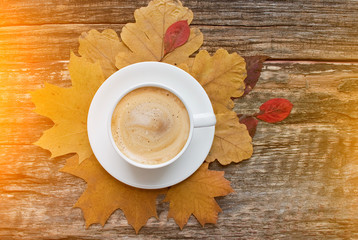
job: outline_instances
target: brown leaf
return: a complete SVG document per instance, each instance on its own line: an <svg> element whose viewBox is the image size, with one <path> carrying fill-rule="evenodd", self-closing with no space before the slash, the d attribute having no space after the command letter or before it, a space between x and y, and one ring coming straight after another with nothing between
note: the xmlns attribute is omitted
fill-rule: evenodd
<svg viewBox="0 0 358 240"><path fill-rule="evenodd" d="M195 28L190 28L190 35L187 42L166 55L164 53L164 35L169 26L178 21L185 20L190 24L193 18L193 14L192 11L185 7L183 7L180 1L164 0L154 0L149 3L147 7L143 7L135 11L134 15L136 22L134 23L129 23L124 26L121 33L121 38L124 44L121 46L120 51L116 58L116 65L119 69L131 64L144 61L161 61L172 64L182 63L187 60L190 55L200 48L203 42L203 36L199 29Z"/></svg>
<svg viewBox="0 0 358 240"><path fill-rule="evenodd" d="M258 120L254 117L252 116L238 115L239 118L239 122L245 125L251 137L252 138L253 138L256 132L257 124L258 124Z"/></svg>
<svg viewBox="0 0 358 240"><path fill-rule="evenodd" d="M240 124L235 112L231 111L234 105L231 97L239 97L243 94L244 88L244 80L246 76L245 60L236 53L230 54L225 49L220 49L211 57L207 51L200 51L194 59L188 59L186 63L178 66L191 74L203 87L211 100L217 120L213 145L206 162L211 162L217 159L221 164L226 165L232 162L238 162L251 157L253 150L250 136L244 124Z"/></svg>
<svg viewBox="0 0 358 240"><path fill-rule="evenodd" d="M189 37L190 33L190 29L188 24L186 20L182 20L174 23L168 28L165 34L164 39L164 55L165 55L170 52L171 52L178 47L186 43Z"/></svg>
<svg viewBox="0 0 358 240"><path fill-rule="evenodd" d="M208 170L208 164L204 163L194 174L184 181L170 188L164 200L165 201L170 203L170 207L168 217L172 217L179 226L182 229L187 222L191 214L193 214L203 227L207 223L216 223L218 214L221 210L221 209L213 197L224 196L232 192L233 192L229 181L224 178L224 171L216 171Z"/></svg>
<svg viewBox="0 0 358 240"><path fill-rule="evenodd" d="M143 225L144 226L150 217L154 217L158 218L156 210L156 199L159 194L164 194L167 189L149 190L135 188L122 183L114 178L104 170L93 155L78 165L78 154L68 159L65 166L60 170L63 172L69 173L81 178L87 182L87 188L76 203L74 207L78 207L82 209L87 227L95 223L99 223L103 226L114 211L120 208L124 213L129 223L135 230L137 234Z"/></svg>
<svg viewBox="0 0 358 240"><path fill-rule="evenodd" d="M259 79L263 65L263 62L269 58L268 56L246 56L248 57L244 57L246 64L247 76L244 81L245 83L245 90L243 96L249 93L254 88L256 84Z"/></svg>
<svg viewBox="0 0 358 240"><path fill-rule="evenodd" d="M105 78L107 78L111 75L118 70L115 64L115 56L119 53L121 44L123 45L119 39L118 35L114 30L110 29L105 29L101 33L93 29L88 32L83 32L79 38L79 48L78 53L83 57L94 63L98 61L100 64Z"/></svg>
<svg viewBox="0 0 358 240"><path fill-rule="evenodd" d="M51 157L55 157L71 153L78 153L80 162L89 157L93 154L89 142L87 135L87 115L90 104L95 93L105 79L102 73L99 62L91 63L82 57L77 57L75 54L71 53L69 69L72 82L72 86L68 88L62 88L51 84L45 83L45 87L32 93L32 99L36 107L35 112L49 118L55 123L53 127L45 131L39 140L35 144L51 152Z"/></svg>

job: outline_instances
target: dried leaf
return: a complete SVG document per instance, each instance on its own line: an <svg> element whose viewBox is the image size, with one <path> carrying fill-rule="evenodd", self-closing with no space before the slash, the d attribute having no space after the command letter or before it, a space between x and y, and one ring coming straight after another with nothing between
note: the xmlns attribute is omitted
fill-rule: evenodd
<svg viewBox="0 0 358 240"><path fill-rule="evenodd" d="M137 233L150 217L157 217L156 208L157 195L165 193L168 189L154 190L146 190L134 188L117 181L102 168L93 154L88 141L86 127L88 109L93 96L104 80L119 68L141 61L161 61L173 64L186 63L181 65L202 84L212 101L217 118L216 132L213 147L206 161L218 159L221 164L227 164L249 158L252 153L251 139L244 125L239 123L236 115L232 110L234 104L231 97L240 97L244 91L244 80L246 76L245 60L235 53L231 54L220 48L212 57L205 51L201 51L195 58L189 59L190 55L199 49L203 41L203 36L199 29L193 28L188 32L193 16L192 12L178 1L164 0L153 0L148 6L135 11L135 23L126 24L121 33L122 43L113 30L105 30L101 33L95 30L83 33L80 39L79 54L83 57L76 57L72 52L69 67L73 87L62 88L49 84L32 94L36 107L36 112L52 119L56 125L46 131L37 144L51 151L53 157L73 152L79 153L68 159L63 171L84 179L87 183L87 188L74 206L82 209L87 227L94 223L104 224L116 209L122 209L126 217ZM228 181L223 177L224 173L208 170L208 164L204 163L197 172L184 181L170 188L165 200L170 203L169 217L173 217L182 229L192 213L201 224L216 223L218 214L221 210L213 197L224 196L233 191ZM185 22L186 26L178 31L177 26Z"/></svg>
<svg viewBox="0 0 358 240"><path fill-rule="evenodd" d="M87 115L90 104L95 93L105 79L102 73L99 63L90 63L83 58L71 53L69 68L72 83L72 87L66 88L62 88L51 84L45 83L45 87L32 93L32 100L36 106L35 112L49 118L55 123L53 127L45 131L41 138L34 144L51 151L51 157L55 157L74 152L78 153L80 162L89 157L93 154L87 136Z"/></svg>
<svg viewBox="0 0 358 240"><path fill-rule="evenodd" d="M175 23L170 26L167 30L165 34L164 41L164 55L165 55L170 52L171 52L178 47L186 43L189 37L190 33L190 29L188 24L186 20L182 20Z"/></svg>
<svg viewBox="0 0 358 240"><path fill-rule="evenodd" d="M216 159L223 165L227 165L233 162L237 163L243 160L250 158L253 152L252 140L245 125L240 123L238 118L235 112L227 110L224 113L223 109L220 114L216 114L217 123L216 124L214 141L212 147L208 156L206 160L208 162L212 162Z"/></svg>
<svg viewBox="0 0 358 240"><path fill-rule="evenodd" d="M155 0L150 2L148 6L136 10L134 15L136 22L134 23L129 23L124 26L121 33L121 38L124 44L121 46L120 51L116 58L116 65L118 69L137 62L148 61L160 61L172 64L182 63L187 60L190 55L200 48L203 42L203 36L199 29L195 28L190 28L190 36L187 42L166 55L164 53L164 35L169 26L178 21L185 20L190 24L193 18L193 14L192 11L185 7L183 7L181 1L163 0Z"/></svg>
<svg viewBox="0 0 358 240"><path fill-rule="evenodd" d="M258 120L254 117L252 116L238 115L239 119L239 122L245 125L251 137L253 138L256 132L257 124L258 124Z"/></svg>
<svg viewBox="0 0 358 240"><path fill-rule="evenodd" d="M252 91L252 90L255 86L260 76L263 65L263 62L269 58L268 56L247 56L249 57L244 57L246 64L247 76L244 81L245 83L245 90L243 96L247 94Z"/></svg>
<svg viewBox="0 0 358 240"><path fill-rule="evenodd" d="M179 226L182 229L187 222L191 214L193 214L203 227L207 223L216 223L218 214L221 210L221 209L213 197L224 196L232 192L233 192L229 181L224 178L224 171L214 171L208 170L208 164L204 163L194 174L184 181L170 188L164 200L165 201L170 203L170 207L168 217L172 217Z"/></svg>
<svg viewBox="0 0 358 240"><path fill-rule="evenodd" d="M259 119L266 122L273 123L281 121L288 117L292 109L293 105L289 100L281 98L275 98L269 100L260 106L260 114L256 116Z"/></svg>
<svg viewBox="0 0 358 240"><path fill-rule="evenodd" d="M129 223L135 230L137 234L143 225L144 226L150 217L154 217L158 218L156 210L156 199L159 194L164 194L167 189L149 190L135 188L122 183L114 178L104 170L93 155L78 165L78 154L68 159L65 167L61 169L62 172L66 172L81 178L87 182L87 188L76 203L74 207L78 207L82 209L86 223L86 227L88 227L92 224L99 223L103 226L114 211L120 208L124 213Z"/></svg>
<svg viewBox="0 0 358 240"><path fill-rule="evenodd" d="M246 76L245 63L244 59L236 53L229 54L225 49L218 49L212 57L207 51L200 51L194 59L190 59L185 63L178 66L191 74L203 87L208 95L213 105L216 114L219 108L216 108L217 105L222 105L231 110L235 104L231 98L232 97L239 97L243 94L244 88L244 80Z"/></svg>
<svg viewBox="0 0 358 240"><path fill-rule="evenodd" d="M214 140L212 148L206 161L211 162L217 159L221 164L226 165L232 162L238 162L251 157L253 150L250 136L244 124L240 124L235 112L231 111L234 105L231 97L240 97L244 91L244 80L246 76L245 60L236 53L230 54L225 49L220 49L211 57L207 51L200 51L194 59L190 59L184 64L178 66L191 74L203 87L211 100L216 115L217 121Z"/></svg>
<svg viewBox="0 0 358 240"><path fill-rule="evenodd" d="M93 29L88 32L83 32L79 38L79 49L78 51L81 56L86 58L90 61L94 63L98 61L100 64L105 78L107 78L111 75L118 70L115 64L115 56L119 53L121 44L123 45L119 39L118 35L114 30L110 29L106 29L101 33Z"/></svg>

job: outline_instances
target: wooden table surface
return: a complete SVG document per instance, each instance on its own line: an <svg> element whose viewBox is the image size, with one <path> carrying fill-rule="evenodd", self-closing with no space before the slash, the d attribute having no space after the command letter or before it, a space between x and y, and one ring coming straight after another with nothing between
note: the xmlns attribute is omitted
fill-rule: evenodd
<svg viewBox="0 0 358 240"><path fill-rule="evenodd" d="M70 50L78 50L78 35L93 28L99 30L113 28L119 33L125 23L134 21L133 14L135 9L147 5L148 0L131 1L59 0L0 0L0 239L119 239L124 238L157 239L194 238L217 239L339 239L358 238L358 14L358 0L297 0L293 1L267 0L248 1L184 0L183 4L194 11L194 25L200 28L204 35L203 48L212 53L221 47L244 56L251 55L267 55L272 58L265 63L262 75L254 91L244 98L236 101L235 110L239 113L254 113L262 103L271 98L280 97L289 99L295 106L289 118L278 124L259 123L256 135L253 140L254 153L251 159L224 167L216 163L210 165L211 169L224 170L236 193L216 199L223 210L216 225L208 224L202 228L193 216L181 232L172 218L167 221L168 204L158 199L158 220L151 218L137 236L119 209L112 215L103 228L97 223L86 230L81 210L72 207L87 186L84 181L71 175L57 171L64 166L66 156L52 159L47 151L31 144L41 136L44 130L52 126L51 121L34 113L29 92L43 87L45 81L62 86L70 86L68 63Z"/></svg>

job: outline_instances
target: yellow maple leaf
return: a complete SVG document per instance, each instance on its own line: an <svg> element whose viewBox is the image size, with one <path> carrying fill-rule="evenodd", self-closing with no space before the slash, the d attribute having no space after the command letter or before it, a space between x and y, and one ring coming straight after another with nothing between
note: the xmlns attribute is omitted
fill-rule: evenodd
<svg viewBox="0 0 358 240"><path fill-rule="evenodd" d="M244 124L240 124L235 112L230 110L234 107L234 103L231 97L240 97L244 92L244 80L246 76L246 67L244 59L236 53L229 54L225 49L218 49L212 57L207 51L200 51L195 58L190 59L185 63L179 65L179 67L191 74L203 87L211 100L217 120L213 145L206 160L207 162L211 162L217 159L222 165L226 165L232 162L238 162L250 158L253 152L252 140Z"/></svg>
<svg viewBox="0 0 358 240"><path fill-rule="evenodd" d="M229 181L224 178L224 171L216 171L208 170L208 163L204 163L194 174L184 181L171 187L168 191L164 200L165 201L170 203L170 207L168 217L172 217L179 226L182 229L187 222L191 214L193 214L203 227L207 223L217 223L217 216L221 209L213 197L224 196L232 192L233 192Z"/></svg>
<svg viewBox="0 0 358 240"><path fill-rule="evenodd" d="M154 0L149 3L147 7L143 7L135 11L134 15L136 22L134 23L129 23L124 26L121 33L121 38L124 44L122 45L119 53L116 59L116 65L119 69L133 63L145 61L160 61L172 64L181 63L187 60L190 55L200 48L203 42L203 36L199 29L195 28L191 28L189 39L186 43L164 56L164 43L163 41L165 33L169 26L178 21L186 19L189 25L193 18L193 12L185 7L183 7L181 1L163 0Z"/></svg>
<svg viewBox="0 0 358 240"><path fill-rule="evenodd" d="M123 45L115 31L111 29L105 29L101 33L93 29L88 32L83 32L79 38L79 49L78 51L81 56L84 57L93 63L98 62L100 63L104 77L107 78L111 75L118 70L115 64L115 59L120 50L121 45Z"/></svg>
<svg viewBox="0 0 358 240"><path fill-rule="evenodd" d="M70 88L63 88L47 83L44 88L32 92L32 99L36 107L35 112L51 119L54 123L53 127L45 131L39 140L34 144L51 151L51 157L55 157L70 153L76 152L79 156L79 161L81 162L93 154L89 142L87 135L87 115L90 104L95 93L105 79L99 63L91 63L82 58L71 53L69 67L72 84Z"/></svg>
<svg viewBox="0 0 358 240"><path fill-rule="evenodd" d="M130 225L135 229L136 233L144 226L150 217L154 217L158 218L156 210L156 199L159 194L163 194L168 190L166 189L146 190L132 187L118 181L105 171L94 156L87 159L78 166L78 154L68 159L65 166L60 170L63 172L69 173L81 178L87 182L87 187L85 191L74 206L82 209L86 223L86 227L88 227L92 224L99 223L103 226L114 211L120 208L125 215Z"/></svg>

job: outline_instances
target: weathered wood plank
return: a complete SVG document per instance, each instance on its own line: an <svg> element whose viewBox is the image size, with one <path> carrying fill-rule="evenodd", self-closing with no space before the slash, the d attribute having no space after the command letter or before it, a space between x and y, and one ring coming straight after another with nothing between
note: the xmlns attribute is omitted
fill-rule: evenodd
<svg viewBox="0 0 358 240"><path fill-rule="evenodd" d="M234 1L227 0L217 1L211 1L183 0L183 5L191 9L194 13L194 24L204 25L233 26L291 26L314 27L321 26L337 28L347 28L356 26L356 22L357 18L356 14L358 7L355 0L345 0L311 1L307 0L287 1L267 1L263 0L251 1L238 0ZM149 0L142 0L134 1L126 0L92 1L88 0L84 1L73 1L67 0L59 2L55 0L51 0L44 2L40 0L29 1L23 0L10 1L1 1L0 16L0 26L29 25L54 24L92 23L115 24L123 24L134 20L133 14L135 9L147 6Z"/></svg>
<svg viewBox="0 0 358 240"><path fill-rule="evenodd" d="M204 43L202 49L206 49L212 52L221 47L225 48L230 52L236 51L243 55L251 55L264 54L276 59L315 59L338 60L358 60L358 32L353 30L358 27L358 18L356 24L346 28L330 26L326 27L319 26L305 27L285 25L271 26L256 26L255 24L247 26L218 26L198 25L204 35ZM80 33L94 28L101 31L106 28L113 28L119 33L124 24L51 24L49 25L11 26L6 26L0 27L0 61L35 62L60 60L64 60L68 59L70 50L77 49L77 40Z"/></svg>
<svg viewBox="0 0 358 240"><path fill-rule="evenodd" d="M242 1L227 1L184 1L184 5L193 10L195 16L193 24L199 26L205 34L206 41L203 47L211 50L220 46L233 51L238 51L246 55L260 53L276 58L321 59L357 59L358 32L354 30L358 25L357 5L355 1L339 1L335 0L325 1L256 1L252 2ZM35 40L37 35L41 40L49 42L37 44L50 49L58 49L50 43L56 38L56 44L73 42L81 32L90 28L88 27L101 29L110 27L119 31L123 24L134 21L133 14L135 9L147 5L148 1L106 1L102 2L88 1L65 1L60 3L54 0L45 2L37 0L31 1L2 1L0 9L0 25L5 27L0 31L0 35L11 34L11 38L24 35L23 42L19 45L30 44L25 48L30 49L34 42L28 41L30 36ZM62 46L62 50L70 49L66 46Z"/></svg>

